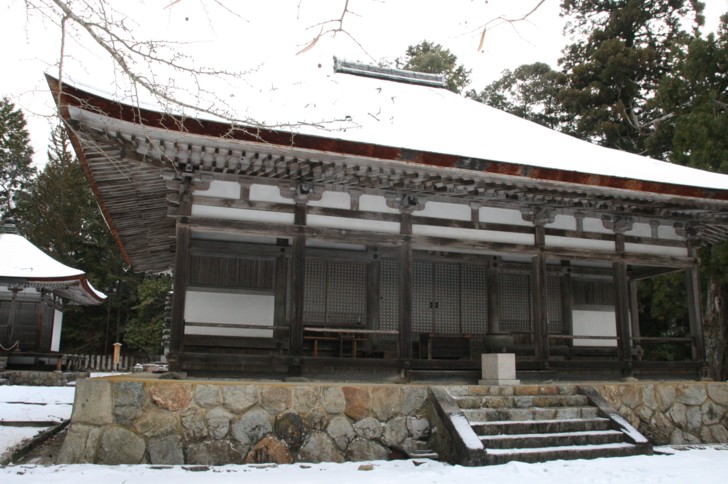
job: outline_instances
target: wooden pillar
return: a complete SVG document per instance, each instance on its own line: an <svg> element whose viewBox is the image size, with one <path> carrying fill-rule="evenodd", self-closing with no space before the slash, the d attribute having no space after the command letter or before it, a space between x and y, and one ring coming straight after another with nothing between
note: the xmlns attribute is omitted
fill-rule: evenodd
<svg viewBox="0 0 728 484"><path fill-rule="evenodd" d="M630 331L630 301L629 286L626 263L621 261L613 262L613 274L615 301L615 307L616 329L618 340L618 356L624 377L632 377L632 341ZM615 248L617 253L623 254L625 250L624 231L619 231L615 233Z"/></svg>
<svg viewBox="0 0 728 484"><path fill-rule="evenodd" d="M274 326L280 328L284 326L287 319L286 294L288 282L288 266L285 248L281 247L279 255L275 259L274 301ZM279 330L274 331L274 338L279 342L290 337L289 332Z"/></svg>
<svg viewBox="0 0 728 484"><path fill-rule="evenodd" d="M533 258L532 265L532 282L533 292L532 296L533 308L533 314L535 355L537 360L544 368L548 367L549 353L548 324L548 305L546 259L542 253ZM535 225L535 243L538 247L543 248L545 244L545 232L543 223L539 223Z"/></svg>
<svg viewBox="0 0 728 484"><path fill-rule="evenodd" d="M697 258L695 264L686 271L686 285L688 312L690 329L690 333L692 340L692 357L694 361L705 361L705 346L704 339L702 310L700 304L700 288ZM693 257L697 257L696 250L691 246L689 254Z"/></svg>
<svg viewBox="0 0 728 484"><path fill-rule="evenodd" d="M487 302L488 306L487 313L487 334L491 335L499 333L500 308L499 287L499 274L500 270L499 263L500 258L495 258L495 259L487 271L487 284L486 288L487 294Z"/></svg>
<svg viewBox="0 0 728 484"><path fill-rule="evenodd" d="M635 343L635 339L640 337L641 333L639 319L639 303L637 285L637 281L631 280L628 282L629 286L630 312L631 333L633 345L636 351L634 355L636 356L638 360L642 358L642 348L638 341Z"/></svg>
<svg viewBox="0 0 728 484"><path fill-rule="evenodd" d="M563 333L567 335L573 335L573 295L571 269L568 268L569 262L565 261L561 264L566 267L567 267L560 278L562 310ZM573 346L573 339L567 339L564 344L568 346Z"/></svg>
<svg viewBox="0 0 728 484"><path fill-rule="evenodd" d="M401 217L401 232L404 236L399 249L399 344L400 359L408 359L412 357L412 272L413 261L411 243L412 226L411 221L411 213L402 212Z"/></svg>
<svg viewBox="0 0 728 484"><path fill-rule="evenodd" d="M303 336L304 312L305 272L305 247L306 239L305 235L302 231L293 237L293 242L291 262L292 266L292 316L290 332L289 350L289 354L294 357L300 357L302 354ZM294 216L294 224L301 229L306 224L306 208L305 203L297 203L295 207Z"/></svg>
<svg viewBox="0 0 728 484"><path fill-rule="evenodd" d="M170 353L175 354L182 351L185 325L184 317L186 298L186 293L189 275L189 266L190 226L183 220L179 220L176 225L176 247L174 273L173 300L170 333Z"/></svg>
<svg viewBox="0 0 728 484"><path fill-rule="evenodd" d="M373 252L372 259L367 263L366 292L366 324L367 328L376 330L380 329L380 279L381 267L379 255L375 248L368 248Z"/></svg>

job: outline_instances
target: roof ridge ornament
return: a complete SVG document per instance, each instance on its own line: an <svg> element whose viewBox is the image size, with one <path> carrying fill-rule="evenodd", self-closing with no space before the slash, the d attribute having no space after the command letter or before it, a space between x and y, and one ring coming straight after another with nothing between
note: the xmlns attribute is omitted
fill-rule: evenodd
<svg viewBox="0 0 728 484"><path fill-rule="evenodd" d="M447 88L447 82L444 75L419 72L401 69L371 65L352 61L348 61L334 57L334 72L349 74L397 82L406 83L439 88Z"/></svg>

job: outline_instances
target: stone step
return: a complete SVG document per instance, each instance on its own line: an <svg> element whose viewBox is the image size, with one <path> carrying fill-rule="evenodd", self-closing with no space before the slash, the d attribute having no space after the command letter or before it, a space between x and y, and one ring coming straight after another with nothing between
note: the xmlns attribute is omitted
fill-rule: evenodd
<svg viewBox="0 0 728 484"><path fill-rule="evenodd" d="M560 446L540 448L516 449L487 449L486 454L486 463L493 465L503 464L513 461L517 461L531 463L558 460L590 459L606 457L617 457L637 455L642 451L636 446L626 443L574 446Z"/></svg>
<svg viewBox="0 0 728 484"><path fill-rule="evenodd" d="M545 408L541 407L527 408L492 408L464 409L462 410L469 422L506 421L552 420L585 419L595 418L599 416L599 411L597 407L589 406L575 406L573 407L551 407Z"/></svg>
<svg viewBox="0 0 728 484"><path fill-rule="evenodd" d="M463 385L458 385L448 386L449 393L454 397L477 396L524 396L529 395L533 396L542 395L577 395L577 385L572 384L552 385L545 385Z"/></svg>
<svg viewBox="0 0 728 484"><path fill-rule="evenodd" d="M522 408L545 407L565 407L588 406L590 402L586 396L574 394L576 395L531 395L509 396L466 396L454 397L455 400L462 409L492 408Z"/></svg>
<svg viewBox="0 0 728 484"><path fill-rule="evenodd" d="M542 433L533 433L502 435L489 435L480 437L486 450L493 449L512 449L535 448L590 445L622 443L625 437L622 432L615 430L606 430L602 431L585 431Z"/></svg>
<svg viewBox="0 0 728 484"><path fill-rule="evenodd" d="M554 419L534 421L529 420L521 421L470 421L471 425L476 434L481 436L488 435L507 435L537 433L557 433L581 431L601 431L610 429L610 422L608 418L596 417L598 418L581 419L559 420Z"/></svg>

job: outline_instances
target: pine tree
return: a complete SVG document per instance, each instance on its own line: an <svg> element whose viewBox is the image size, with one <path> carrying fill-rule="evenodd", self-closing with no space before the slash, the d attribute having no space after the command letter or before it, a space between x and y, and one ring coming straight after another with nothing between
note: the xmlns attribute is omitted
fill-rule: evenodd
<svg viewBox="0 0 728 484"><path fill-rule="evenodd" d="M35 169L32 165L32 159L33 151L31 146L24 116L21 110L15 108L14 104L10 102L8 98L1 98L0 103L0 218L4 218L12 214L15 203L15 197L18 192L24 189L35 173Z"/></svg>
<svg viewBox="0 0 728 484"><path fill-rule="evenodd" d="M559 63L567 77L566 87L560 94L565 111L574 116L576 135L612 148L659 157L663 157L663 147L653 142L647 152L647 141L660 117L650 102L663 78L674 69L676 59L673 53L684 47L692 35L683 28L687 21L692 18L697 26L702 24L702 4L694 0L562 0L562 14L571 18L566 32L576 37L576 41L565 49Z"/></svg>
<svg viewBox="0 0 728 484"><path fill-rule="evenodd" d="M444 75L448 89L456 93L461 93L464 88L470 83L470 70L466 69L462 64L457 64L457 58L449 49L445 48L439 44L435 44L427 41L423 41L418 44L408 47L404 58L398 58L395 63L398 68L427 73Z"/></svg>

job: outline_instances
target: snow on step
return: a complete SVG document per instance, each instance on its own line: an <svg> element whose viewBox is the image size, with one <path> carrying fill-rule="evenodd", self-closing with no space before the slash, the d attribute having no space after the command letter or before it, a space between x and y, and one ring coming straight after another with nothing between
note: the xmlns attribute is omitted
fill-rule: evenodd
<svg viewBox="0 0 728 484"><path fill-rule="evenodd" d="M487 453L493 455L517 455L521 454L552 453L574 452L585 451L603 451L627 449L634 449L637 447L632 444L626 443L613 443L609 444L597 444L583 445L561 446L534 448L489 449L487 449Z"/></svg>
<svg viewBox="0 0 728 484"><path fill-rule="evenodd" d="M505 434L485 436L480 437L482 441L489 440L499 440L525 438L541 438L539 437L547 438L552 437L556 438L561 437L590 436L598 436L611 435L620 436L624 434L616 430L606 430L604 431L584 431L566 432L544 433Z"/></svg>

